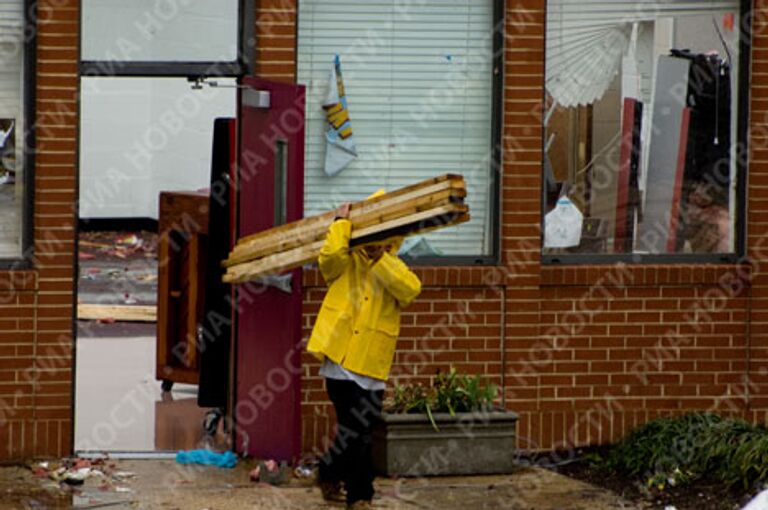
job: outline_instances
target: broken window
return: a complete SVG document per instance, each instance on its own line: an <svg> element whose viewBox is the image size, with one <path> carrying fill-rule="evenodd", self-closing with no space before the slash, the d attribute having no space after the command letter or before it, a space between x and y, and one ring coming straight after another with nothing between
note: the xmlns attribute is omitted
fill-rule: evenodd
<svg viewBox="0 0 768 510"><path fill-rule="evenodd" d="M544 255L581 254L728 254L736 252L737 234L735 229L739 200L736 195L739 157L743 151L738 144L740 22L739 1L731 0L703 2L684 0L661 2L597 1L588 12L577 0L548 0L543 196Z"/></svg>
<svg viewBox="0 0 768 510"><path fill-rule="evenodd" d="M446 173L463 174L467 187L471 222L425 235L422 240L414 240L411 255L467 257L474 261L493 254L495 240L495 190L493 174L494 133L492 125L494 85L494 2L471 0L452 1L430 0L409 3L393 0L366 2L305 0L298 3L297 81L307 85L305 184L305 215L324 213L344 201L359 201L380 188L391 190ZM326 114L322 107L329 90L329 76L338 54L348 109L349 124L357 155L334 176L327 175Z"/></svg>

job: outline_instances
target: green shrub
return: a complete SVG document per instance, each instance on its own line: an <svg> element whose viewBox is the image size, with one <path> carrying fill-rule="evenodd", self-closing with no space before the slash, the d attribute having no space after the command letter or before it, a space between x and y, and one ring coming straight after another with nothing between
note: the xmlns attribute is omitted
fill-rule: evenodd
<svg viewBox="0 0 768 510"><path fill-rule="evenodd" d="M709 413L691 414L678 418L665 418L652 421L632 431L624 440L611 450L606 460L606 468L634 477L649 472L666 472L688 463L682 461L696 450L695 445L700 443L702 432L722 420L719 416Z"/></svg>
<svg viewBox="0 0 768 510"><path fill-rule="evenodd" d="M761 426L756 426L739 419L723 418L713 413L693 413L680 417L654 420L634 430L622 441L611 449L608 454L597 462L598 466L611 472L642 479L648 486L663 490L667 485L684 485L708 475L731 488L739 487L746 489L768 482L768 430Z"/></svg>

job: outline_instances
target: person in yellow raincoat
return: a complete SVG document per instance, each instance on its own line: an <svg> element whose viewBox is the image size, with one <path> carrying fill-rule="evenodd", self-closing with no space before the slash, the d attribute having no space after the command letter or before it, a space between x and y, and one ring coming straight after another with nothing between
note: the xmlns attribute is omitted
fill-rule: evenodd
<svg viewBox="0 0 768 510"><path fill-rule="evenodd" d="M400 240L389 240L376 245L350 250L351 224L349 217L349 203L337 208L336 219L331 225L318 259L320 271L329 287L306 349L322 361L320 374L326 378L326 388L337 415L337 430L334 444L321 460L318 479L323 496L327 500L343 499L342 482L346 493L347 508L369 508L374 493L373 484L374 475L371 456L371 434L373 425L380 415L385 384L393 361L400 324L400 312L418 296L421 290L421 283L418 278L397 255Z"/></svg>

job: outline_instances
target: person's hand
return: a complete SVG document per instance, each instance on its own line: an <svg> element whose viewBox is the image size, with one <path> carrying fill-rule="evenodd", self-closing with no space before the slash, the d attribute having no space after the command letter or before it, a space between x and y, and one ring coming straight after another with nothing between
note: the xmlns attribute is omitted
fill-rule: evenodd
<svg viewBox="0 0 768 510"><path fill-rule="evenodd" d="M391 248L391 245L371 245L364 247L364 249L367 255L373 262L377 262L383 255L386 252Z"/></svg>
<svg viewBox="0 0 768 510"><path fill-rule="evenodd" d="M350 213L351 203L345 202L336 209L335 216L336 219L348 219Z"/></svg>

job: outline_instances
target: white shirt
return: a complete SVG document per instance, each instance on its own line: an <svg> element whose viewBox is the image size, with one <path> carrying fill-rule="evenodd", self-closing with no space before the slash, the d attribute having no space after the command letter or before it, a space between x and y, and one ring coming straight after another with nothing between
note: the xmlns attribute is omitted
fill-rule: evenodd
<svg viewBox="0 0 768 510"><path fill-rule="evenodd" d="M319 374L327 378L339 380L347 380L352 381L362 388L371 391L375 391L384 390L386 386L386 382L382 380L376 379L349 371L340 365L326 357L320 369Z"/></svg>

